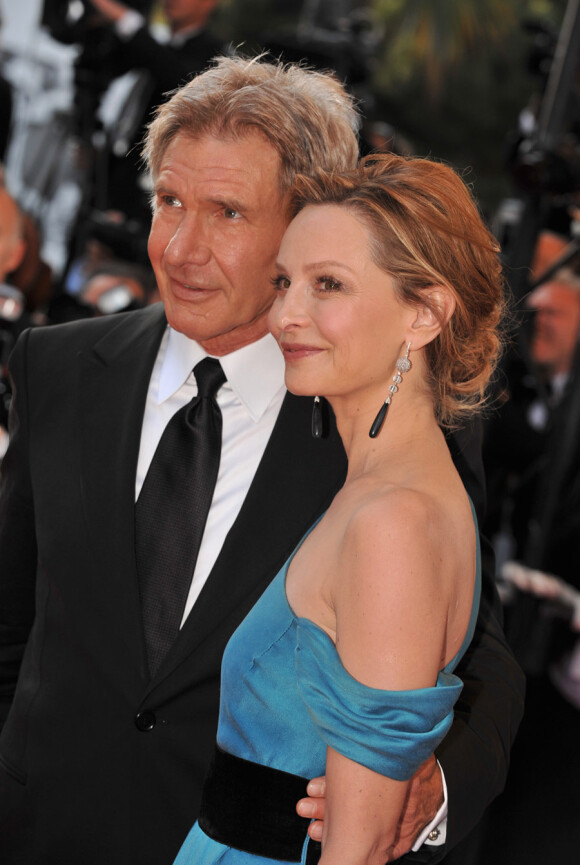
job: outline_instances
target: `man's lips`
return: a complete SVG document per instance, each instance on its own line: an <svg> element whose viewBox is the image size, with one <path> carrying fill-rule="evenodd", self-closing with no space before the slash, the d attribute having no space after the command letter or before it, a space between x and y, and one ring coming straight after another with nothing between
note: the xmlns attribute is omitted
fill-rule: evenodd
<svg viewBox="0 0 580 865"><path fill-rule="evenodd" d="M169 277L173 294L182 299L187 300L191 300L197 298L204 298L219 290L205 285L194 284L174 277Z"/></svg>
<svg viewBox="0 0 580 865"><path fill-rule="evenodd" d="M292 362L321 353L322 349L316 346L306 344L292 343L286 343L282 342L280 345L286 362Z"/></svg>

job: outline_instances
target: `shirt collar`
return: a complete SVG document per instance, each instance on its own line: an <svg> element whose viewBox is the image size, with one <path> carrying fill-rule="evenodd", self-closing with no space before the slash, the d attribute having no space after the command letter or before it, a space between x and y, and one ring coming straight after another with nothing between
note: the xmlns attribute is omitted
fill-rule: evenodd
<svg viewBox="0 0 580 865"><path fill-rule="evenodd" d="M200 26L194 26L182 29L173 35L168 25L164 23L153 22L150 26L150 31L156 40L162 44L168 44L174 47L180 47L187 41L203 31L204 28ZM120 21L130 18L136 20L138 15L141 22L141 26L145 26L146 22L141 13L135 12L133 16L133 10L128 10L122 17ZM137 28L135 27L129 35L133 35ZM118 21L116 30L119 30Z"/></svg>
<svg viewBox="0 0 580 865"><path fill-rule="evenodd" d="M226 376L229 385L255 421L259 420L276 394L284 387L284 362L282 354L273 336L267 334L263 338L234 352L218 358ZM173 395L186 381L192 372L194 366L208 355L201 346L183 334L168 327L160 351L161 364L157 400L160 404Z"/></svg>
<svg viewBox="0 0 580 865"><path fill-rule="evenodd" d="M191 38L192 38L201 32L203 28L199 26L193 27L185 28L174 34L171 34L169 40L170 45L174 47L180 47Z"/></svg>

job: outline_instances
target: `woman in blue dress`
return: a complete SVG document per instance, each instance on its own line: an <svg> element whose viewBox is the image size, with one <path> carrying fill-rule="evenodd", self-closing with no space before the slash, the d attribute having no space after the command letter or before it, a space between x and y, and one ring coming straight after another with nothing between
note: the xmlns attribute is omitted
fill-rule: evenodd
<svg viewBox="0 0 580 865"><path fill-rule="evenodd" d="M299 179L292 204L294 216L279 251L270 326L284 354L288 390L301 395L314 395L313 436L324 434L323 394L333 410L348 458L346 483L233 636L224 655L216 756L206 784L201 814L178 855L175 865L257 865L279 861L344 865L382 865L397 854L398 825L412 775L446 734L462 683L451 672L472 637L479 596L479 547L474 513L441 431L466 420L481 407L500 347L498 329L505 303L497 243L483 224L468 190L452 169L431 161L379 155L365 159L354 173ZM326 774L326 806L321 849L308 840L308 822L292 813L306 779Z"/></svg>

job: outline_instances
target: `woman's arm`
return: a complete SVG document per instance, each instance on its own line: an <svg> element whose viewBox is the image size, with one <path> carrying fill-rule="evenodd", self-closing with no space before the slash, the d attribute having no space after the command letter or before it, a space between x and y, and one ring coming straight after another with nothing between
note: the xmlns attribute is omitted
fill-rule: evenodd
<svg viewBox="0 0 580 865"><path fill-rule="evenodd" d="M369 507L348 527L341 556L341 567L334 584L333 601L336 614L336 646L345 669L359 682L374 689L405 690L433 687L452 645L459 649L471 607L473 572L466 576L467 588L458 594L454 590L453 553L443 551L441 524L432 510L433 503L414 493L398 493L386 512L382 505ZM344 864L385 862L400 833L400 818L408 796L409 782L386 777L329 748L326 773L327 795L323 840L323 863ZM456 619L448 614L452 597L465 612ZM465 547L475 549L464 532ZM387 736L384 743L387 752L390 744Z"/></svg>
<svg viewBox="0 0 580 865"><path fill-rule="evenodd" d="M322 854L319 865L383 865L390 860L390 851L398 840L399 818L404 808L410 782L394 780L381 775L349 759L331 748L327 748L327 818L324 822L322 840Z"/></svg>

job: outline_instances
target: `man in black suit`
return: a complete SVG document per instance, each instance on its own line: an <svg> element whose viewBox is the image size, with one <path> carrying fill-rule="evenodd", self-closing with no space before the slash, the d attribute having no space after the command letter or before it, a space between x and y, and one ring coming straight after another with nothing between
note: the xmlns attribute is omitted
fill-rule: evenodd
<svg viewBox="0 0 580 865"><path fill-rule="evenodd" d="M12 116L13 102L12 85L0 74L0 117L2 117L2 121L0 125L0 165L3 163L10 139L10 133Z"/></svg>
<svg viewBox="0 0 580 865"><path fill-rule="evenodd" d="M0 739L0 858L3 864L170 865L197 814L202 782L215 740L221 655L230 635L342 484L346 469L344 451L332 423L327 438L315 440L310 436L311 401L285 393L281 355L265 324L272 298L271 271L287 221L287 196L296 172L350 167L357 159L357 116L345 91L331 76L254 61L227 58L183 88L161 109L147 139L146 154L156 188L149 250L163 304L118 316L29 331L22 336L11 360L14 394L10 446L3 464L0 503L0 707L5 723ZM214 495L177 638L152 676L148 666L135 551L135 504L167 421L197 390L192 368L207 354L219 359L227 380L216 396L223 420L221 459ZM452 729L438 753L449 795L447 838L450 846L469 830L504 783L510 746L521 715L523 681L496 620L494 587L488 579L476 637L458 672L466 682ZM442 774L432 758L416 777L404 827L405 849L435 814L442 798ZM457 437L450 444L474 500L482 501L478 443ZM438 860L446 849L421 847L417 861Z"/></svg>

